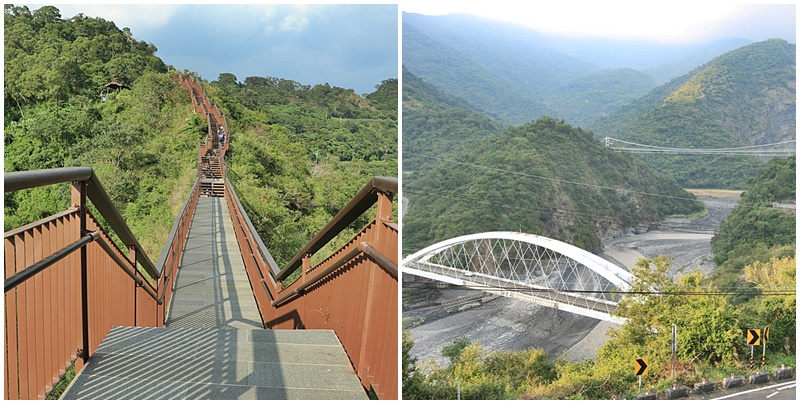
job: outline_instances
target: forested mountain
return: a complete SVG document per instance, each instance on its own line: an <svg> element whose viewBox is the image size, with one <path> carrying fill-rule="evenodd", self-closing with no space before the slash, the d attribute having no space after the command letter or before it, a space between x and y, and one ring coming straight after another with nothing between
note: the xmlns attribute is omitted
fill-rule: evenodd
<svg viewBox="0 0 800 404"><path fill-rule="evenodd" d="M777 158L772 160L764 167L759 170L757 176L748 181L748 186L737 205L722 224L712 241L715 262L721 266L723 271L729 269L740 270L755 260L766 262L773 256L787 255L794 256L796 241L796 212L783 210L773 207L774 202L794 202L796 198L796 156L788 158Z"/></svg>
<svg viewBox="0 0 800 404"><path fill-rule="evenodd" d="M63 20L57 8L47 6L31 12L26 6L5 5L4 21L5 61L4 160L5 172L69 166L92 166L116 206L149 255L155 261L197 174L197 146L207 135L206 119L195 113L187 91L172 79L177 73L155 56L156 46L135 39L132 33L100 18L75 17ZM350 90L323 84L313 86L273 77L250 77L240 84L232 73L223 73L212 84L200 79L211 99L225 112L231 137L228 161L231 179L252 221L280 266L290 258L344 206L373 175L397 176L397 79L391 78L376 85L376 91L363 97ZM70 196L68 186L63 185L5 194L4 205L6 231L66 209Z"/></svg>
<svg viewBox="0 0 800 404"><path fill-rule="evenodd" d="M91 166L95 172L149 255L155 260L195 176L197 143L201 140L205 122L191 115L192 107L186 91L172 81L163 62L155 56L156 46L135 39L129 31L117 28L113 22L79 15L66 20L62 19L57 8L45 5L32 13L27 7L6 4L4 16L4 102L4 168L5 172L72 166ZM68 186L64 184L4 194L5 229L8 230L64 210L68 205L70 195ZM101 102L101 95L112 81L124 86L107 94L106 102Z"/></svg>
<svg viewBox="0 0 800 404"><path fill-rule="evenodd" d="M727 148L767 144L796 139L795 66L796 46L783 40L774 39L745 46L718 57L688 74L665 84L621 111L592 126L596 134L649 145L702 149L715 148ZM761 164L756 158L725 156L648 155L642 158L652 167L675 178L685 187L744 188L746 179L753 176Z"/></svg>
<svg viewBox="0 0 800 404"><path fill-rule="evenodd" d="M597 119L615 111L626 103L644 95L658 84L682 74L724 52L747 43L743 40L728 40L691 46L683 45L668 45L642 42L585 38L570 38L541 34L524 27L468 15L428 16L403 13L403 64L410 71L428 82L468 101L473 109L507 124L519 124L541 115L557 116L574 125L586 126Z"/></svg>
<svg viewBox="0 0 800 404"><path fill-rule="evenodd" d="M568 125L557 119L546 117L518 126L503 127L484 116L459 108L460 101L443 104L441 95L414 75L404 73L403 156L403 188L410 205L403 221L403 253L409 253L447 238L483 231L506 230L529 232L559 239L590 250L599 249L601 237L626 231L631 227L646 226L670 214L684 214L703 209L693 196L680 189L674 181L654 173L633 157L609 151L587 131Z"/></svg>
<svg viewBox="0 0 800 404"><path fill-rule="evenodd" d="M273 77L248 77L241 84L231 73L225 73L209 85L209 95L220 102L220 108L225 113L232 133L230 147L226 160L229 165L229 177L257 231L279 265L283 265L356 195L372 176L398 177L397 104L398 79L388 79L376 86L376 91L362 98L352 90L321 84L312 86ZM360 230L368 219L354 223L353 229Z"/></svg>

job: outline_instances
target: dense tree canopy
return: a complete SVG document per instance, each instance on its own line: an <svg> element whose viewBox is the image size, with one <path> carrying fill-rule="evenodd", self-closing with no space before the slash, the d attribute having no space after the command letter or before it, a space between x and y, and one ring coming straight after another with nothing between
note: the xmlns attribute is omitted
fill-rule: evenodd
<svg viewBox="0 0 800 404"><path fill-rule="evenodd" d="M674 181L653 172L632 157L614 153L604 148L589 132L550 117L544 117L522 125L505 128L478 114L464 110L458 100L446 97L414 76L404 76L408 95L404 94L403 187L409 201L408 212L404 218L403 253L410 253L438 241L475 232L503 230L521 231L552 237L591 250L599 249L601 237L656 222L670 214L686 214L703 209L693 196L680 189Z"/></svg>
<svg viewBox="0 0 800 404"><path fill-rule="evenodd" d="M388 79L376 86L376 91L363 97L350 90L324 84L312 86L274 77L249 77L241 84L233 74L224 73L206 89L212 97L220 101L220 106L226 114L232 135L228 158L231 180L251 220L278 264L283 265L356 195L373 175L397 177L398 152L397 111L397 79ZM366 224L366 215L352 226L351 233ZM341 238L330 244L341 243Z"/></svg>
<svg viewBox="0 0 800 404"><path fill-rule="evenodd" d="M757 176L748 181L748 187L735 207L723 223L711 242L715 261L725 269L741 269L755 260L768 261L773 249L787 247L785 251L793 256L796 237L796 217L793 213L774 208L773 202L793 202L796 198L796 156L783 159L778 157L770 161L767 166L759 170Z"/></svg>
<svg viewBox="0 0 800 404"><path fill-rule="evenodd" d="M206 120L194 112L188 94L173 78L151 44L136 40L128 29L118 29L113 22L81 15L64 20L56 7L46 6L32 12L25 6L5 5L5 121L5 171L16 171L79 165L92 167L120 212L154 261L194 180L197 167L197 145L207 134ZM232 138L228 157L231 179L260 234L279 263L283 264L339 211L373 175L397 176L397 79L388 79L376 86L376 92L362 97L351 90L320 84L312 86L274 77L250 77L240 84L232 73L221 73L217 82L203 83L210 97L226 114ZM67 185L15 192L4 196L6 231L64 210L70 200ZM364 226L363 219L353 226Z"/></svg>
<svg viewBox="0 0 800 404"><path fill-rule="evenodd" d="M173 219L193 180L196 148L204 123L188 118L191 110L187 93L167 75L164 63L154 55L156 47L134 39L129 30L120 30L112 22L80 15L64 20L57 8L45 5L32 13L26 6L5 5L4 24L5 63L4 164L5 172L72 166L91 166L148 254L155 259L168 233ZM6 230L40 219L63 210L69 201L69 192L66 185L22 191L4 195L5 225ZM119 90L109 90L105 85L113 82L123 85Z"/></svg>
<svg viewBox="0 0 800 404"><path fill-rule="evenodd" d="M767 144L796 139L795 45L779 39L772 39L742 47L718 57L701 67L654 90L649 94L592 126L598 134L649 145L698 149L729 148ZM689 188L712 188L741 189L763 163L753 156L711 155L677 155L645 154L639 156L649 165L659 171L674 178L683 186Z"/></svg>

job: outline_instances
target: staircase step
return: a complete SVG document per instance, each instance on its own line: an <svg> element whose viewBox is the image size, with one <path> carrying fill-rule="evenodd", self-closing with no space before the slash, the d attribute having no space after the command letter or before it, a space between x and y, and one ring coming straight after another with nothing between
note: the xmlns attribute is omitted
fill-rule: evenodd
<svg viewBox="0 0 800 404"><path fill-rule="evenodd" d="M272 330L194 329L128 327L114 327L99 347L91 359L64 394L63 399L367 399L366 394L352 368L348 358L332 330Z"/></svg>

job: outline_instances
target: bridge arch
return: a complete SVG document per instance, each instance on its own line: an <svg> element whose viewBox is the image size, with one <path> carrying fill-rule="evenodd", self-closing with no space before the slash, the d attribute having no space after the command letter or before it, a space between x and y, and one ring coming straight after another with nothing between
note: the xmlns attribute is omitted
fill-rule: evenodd
<svg viewBox="0 0 800 404"><path fill-rule="evenodd" d="M603 320L620 323L625 320L614 317L612 313L616 308L616 298L612 292L627 290L633 278L630 272L606 260L580 248L551 238L518 232L487 232L457 237L434 244L408 256L402 262L404 273L428 278L516 298Z"/></svg>

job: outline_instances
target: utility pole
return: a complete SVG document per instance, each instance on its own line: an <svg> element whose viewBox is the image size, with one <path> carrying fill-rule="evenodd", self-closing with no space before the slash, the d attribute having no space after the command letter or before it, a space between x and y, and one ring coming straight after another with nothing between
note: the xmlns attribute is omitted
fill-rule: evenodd
<svg viewBox="0 0 800 404"><path fill-rule="evenodd" d="M674 324L672 324L672 367L671 371L672 381L674 385L675 377L674 379L675 360L676 352L677 348L676 344L677 334L677 326Z"/></svg>

